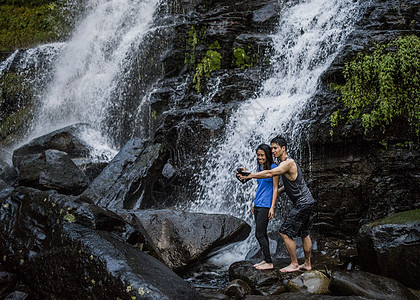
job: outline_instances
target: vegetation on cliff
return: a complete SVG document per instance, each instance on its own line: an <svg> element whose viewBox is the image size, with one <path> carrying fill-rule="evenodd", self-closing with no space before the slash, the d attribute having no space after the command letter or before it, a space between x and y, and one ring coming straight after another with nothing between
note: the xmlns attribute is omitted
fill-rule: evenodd
<svg viewBox="0 0 420 300"><path fill-rule="evenodd" d="M75 12L77 6L76 1L59 1L31 0L27 1L19 0L0 0L0 51L11 51L20 48L30 47L42 43L55 41L67 35L71 30L74 19L73 13Z"/></svg>
<svg viewBox="0 0 420 300"><path fill-rule="evenodd" d="M376 44L372 52L360 52L349 62L345 66L343 73L345 80L345 85L332 85L331 88L342 94L338 99L342 106L330 116L330 120L332 128L336 127L340 120L350 121L356 119L360 119L366 135L374 126L381 126L383 130L397 118L405 118L418 134L420 130L420 38L414 35L400 37L386 44L380 45Z"/></svg>
<svg viewBox="0 0 420 300"><path fill-rule="evenodd" d="M220 69L222 57L219 51L220 47L219 43L216 41L210 45L204 57L197 65L193 79L194 86L197 91L200 92L202 87L202 82L205 77L210 77L210 73L216 70Z"/></svg>

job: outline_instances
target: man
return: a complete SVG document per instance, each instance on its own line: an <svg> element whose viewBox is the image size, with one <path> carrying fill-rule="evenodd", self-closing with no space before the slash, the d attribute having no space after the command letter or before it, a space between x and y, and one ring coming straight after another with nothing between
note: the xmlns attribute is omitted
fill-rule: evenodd
<svg viewBox="0 0 420 300"><path fill-rule="evenodd" d="M286 153L287 143L284 138L277 136L271 140L272 155L280 160L278 167L272 169L250 174L248 176L238 175L241 179L248 179L253 178L260 179L267 178L279 175L282 177L283 185L278 191L279 195L284 191L292 201L294 205L288 216L280 228L279 232L284 241L287 250L291 259L291 264L279 270L283 273L301 270L311 270L311 257L312 243L309 234L310 220L310 216L314 206L315 201L306 184L300 168L292 158ZM299 236L302 238L303 247L305 256L305 262L301 265L298 264L296 249L296 245L293 239Z"/></svg>

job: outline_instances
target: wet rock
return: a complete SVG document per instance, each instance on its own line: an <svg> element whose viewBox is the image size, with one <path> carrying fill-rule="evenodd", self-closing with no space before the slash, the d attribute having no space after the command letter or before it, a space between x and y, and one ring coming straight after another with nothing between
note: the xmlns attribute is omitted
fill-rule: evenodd
<svg viewBox="0 0 420 300"><path fill-rule="evenodd" d="M290 292L279 295L263 296L254 295L250 295L246 296L245 300L305 300L309 299L314 300L366 300L370 298L368 298L357 296L341 296L319 295L314 295L302 293L297 293Z"/></svg>
<svg viewBox="0 0 420 300"><path fill-rule="evenodd" d="M245 296L251 293L251 289L247 283L242 280L238 279L234 279L236 280L231 281L227 287L225 288L224 293L230 297L232 299L241 299L245 298Z"/></svg>
<svg viewBox="0 0 420 300"><path fill-rule="evenodd" d="M138 208L142 206L143 201L157 201L160 199L151 199L151 191L153 188L153 183L160 174L163 167L166 161L166 152L161 144L146 145L142 139L134 138L127 143L102 172L83 193L82 196L90 199L98 205L114 210Z"/></svg>
<svg viewBox="0 0 420 300"><path fill-rule="evenodd" d="M56 193L39 191L27 188L18 188L0 200L0 217L2 221L0 227L0 252L5 254L6 258L4 263L6 267L15 269L18 276L44 299L48 298L67 299L83 298L100 299L129 299L137 296L156 299L204 299L201 295L162 263L127 242L135 231L130 224L111 212L82 201L78 197L61 195Z"/></svg>
<svg viewBox="0 0 420 300"><path fill-rule="evenodd" d="M165 209L163 210L149 210L135 211L134 214L138 218L152 240L154 244L158 249L163 260L171 269L180 270L193 263L204 259L213 251L228 244L243 240L250 234L250 226L245 222L237 218L227 215L211 215L199 213L187 213L187 212Z"/></svg>
<svg viewBox="0 0 420 300"><path fill-rule="evenodd" d="M108 164L110 162L94 160L85 158L75 158L71 160L75 163L75 164L83 173L86 177L88 181L88 182L92 182L103 170Z"/></svg>
<svg viewBox="0 0 420 300"><path fill-rule="evenodd" d="M338 271L333 273L330 279L329 290L335 295L349 296L353 295L366 297L370 299L418 299L411 291L396 280L366 272L360 271Z"/></svg>
<svg viewBox="0 0 420 300"><path fill-rule="evenodd" d="M210 288L200 288L199 290L202 295L208 300L229 300L232 299L220 291L216 290L218 289Z"/></svg>
<svg viewBox="0 0 420 300"><path fill-rule="evenodd" d="M53 149L65 152L72 158L88 156L92 148L84 140L80 138L81 133L86 130L91 130L91 126L87 124L76 124L58 130L34 139L30 142L16 149L13 153L13 166L19 167L22 159L28 156L41 153L49 149Z"/></svg>
<svg viewBox="0 0 420 300"><path fill-rule="evenodd" d="M11 162L12 162L12 156L9 152L5 150L0 148L0 180L1 180L7 184L11 184L15 182L17 178L17 171L13 166Z"/></svg>
<svg viewBox="0 0 420 300"><path fill-rule="evenodd" d="M420 267L420 259L418 255L420 251L420 209L403 212L373 222L362 226L359 231L357 241L357 246L359 257L359 262L363 270L395 279L407 286L416 289L420 289L420 274L418 271Z"/></svg>
<svg viewBox="0 0 420 300"><path fill-rule="evenodd" d="M383 133L383 128L378 128L365 136L360 121L344 122L334 129L334 135L330 135L331 126L329 116L339 108L337 100L339 95L329 89L329 83L344 84L343 68L345 64L360 51L369 51L375 43L387 42L401 35L418 34L419 26L418 18L419 12L418 3L413 0L405 1L404 4L391 0L360 1L361 18L331 65L321 77L321 87L308 105L300 122L305 133L301 143L310 145L302 150L303 161L310 162L310 176L306 177L313 193L318 201L318 214L315 219L314 226L318 232L336 236L349 235L356 235L360 225L386 216L392 213L419 208L418 193L420 189L419 170L420 152L415 148L397 146L407 141L419 142L410 124L396 119ZM387 141L386 147L382 146L381 141ZM309 165L303 164L303 169L309 169ZM395 161L395 157L402 158Z"/></svg>
<svg viewBox="0 0 420 300"><path fill-rule="evenodd" d="M328 288L329 280L327 276L322 273L318 271L308 271L303 274L296 277L288 281L287 287L288 291L293 292L298 292L314 294L329 294Z"/></svg>
<svg viewBox="0 0 420 300"><path fill-rule="evenodd" d="M15 291L11 293L4 298L6 300L23 300L28 299L29 295L26 293L19 291Z"/></svg>
<svg viewBox="0 0 420 300"><path fill-rule="evenodd" d="M20 185L33 187L44 190L49 189L54 189L65 194L79 194L87 187L88 183L87 179L83 173L79 169L70 158L68 154L64 152L56 150L47 150L40 154L28 155L20 158L18 170L19 174L18 181Z"/></svg>
<svg viewBox="0 0 420 300"><path fill-rule="evenodd" d="M229 274L230 280L239 279L245 282L250 286L252 290L251 294L264 295L266 296L271 295L275 295L283 293L287 291L287 281L300 274L292 273L288 273L286 274L279 272L279 269L267 270L258 270L253 267L253 263L249 261L240 261L232 264L229 268ZM286 265L290 264L290 260L284 259L278 265Z"/></svg>
<svg viewBox="0 0 420 300"><path fill-rule="evenodd" d="M0 180L0 190L4 189L5 188L9 187L9 186L6 182L1 179Z"/></svg>
<svg viewBox="0 0 420 300"><path fill-rule="evenodd" d="M14 290L15 286L17 282L17 275L6 271L0 271L0 298L4 299L4 297Z"/></svg>

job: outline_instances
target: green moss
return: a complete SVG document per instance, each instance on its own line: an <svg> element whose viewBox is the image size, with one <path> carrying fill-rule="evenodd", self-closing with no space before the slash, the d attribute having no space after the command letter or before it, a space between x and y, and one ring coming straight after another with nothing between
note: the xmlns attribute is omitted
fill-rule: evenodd
<svg viewBox="0 0 420 300"><path fill-rule="evenodd" d="M6 4L0 5L0 51L8 51L20 48L33 46L37 44L55 41L70 31L72 26L71 21L66 14L70 14L66 1L58 1L55 3L52 1L1 1Z"/></svg>
<svg viewBox="0 0 420 300"><path fill-rule="evenodd" d="M29 106L20 109L6 117L1 123L0 130L0 140L4 140L1 143L6 145L10 143L14 138L13 134L21 130L25 126L27 125L27 121L31 118L33 106Z"/></svg>
<svg viewBox="0 0 420 300"><path fill-rule="evenodd" d="M205 77L209 77L211 73L212 72L216 70L220 69L221 63L221 59L222 59L221 55L218 51L212 50L207 50L205 57L198 63L195 72L193 79L194 86L197 91L201 93L202 83Z"/></svg>
<svg viewBox="0 0 420 300"><path fill-rule="evenodd" d="M247 67L252 67L253 65L251 61L251 58L248 56L243 48L234 48L234 54L235 62L236 66L242 69L243 69Z"/></svg>
<svg viewBox="0 0 420 300"><path fill-rule="evenodd" d="M185 55L184 64L191 64L191 65L195 64L196 50L196 46L198 42L198 39L197 32L194 26L191 26L191 28L188 33L188 36Z"/></svg>
<svg viewBox="0 0 420 300"><path fill-rule="evenodd" d="M420 127L420 40L415 34L398 38L384 45L375 45L374 51L367 53L358 53L350 62L346 64L343 73L346 81L344 85L333 85L329 87L340 93L339 101L344 109L334 112L330 118L332 128L336 127L340 119L339 116L348 121L360 118L365 134L378 125L384 129L396 118L405 118L419 135Z"/></svg>
<svg viewBox="0 0 420 300"><path fill-rule="evenodd" d="M420 222L420 209L415 209L417 210L411 210L398 213L379 220L377 220L369 224L371 226L381 225L388 224L403 224L415 222Z"/></svg>

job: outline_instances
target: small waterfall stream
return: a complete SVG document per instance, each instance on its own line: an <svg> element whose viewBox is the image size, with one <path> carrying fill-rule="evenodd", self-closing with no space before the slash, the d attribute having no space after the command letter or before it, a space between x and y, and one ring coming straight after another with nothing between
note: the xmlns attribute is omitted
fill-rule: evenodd
<svg viewBox="0 0 420 300"><path fill-rule="evenodd" d="M351 0L306 0L304 1L289 1L283 5L277 32L273 36L275 52L271 62L274 68L272 75L262 86L259 97L245 101L231 117L223 140L214 148L210 149L206 155L207 161L197 179L199 185L196 195L196 200L189 205L190 211L201 212L230 214L245 220L253 226L253 217L250 211L257 184L255 180L243 185L235 179L234 170L241 165L248 170L256 170L255 148L261 143L268 143L275 135L280 134L287 137L291 145L296 148L297 137L301 134L298 113L316 91L318 86L318 79L331 63L358 18L358 2ZM248 239L232 248L223 252L211 259L211 263L225 267L238 260L244 259L250 249L257 244L252 232ZM283 203L279 198L274 221L269 224L269 232L281 224Z"/></svg>

